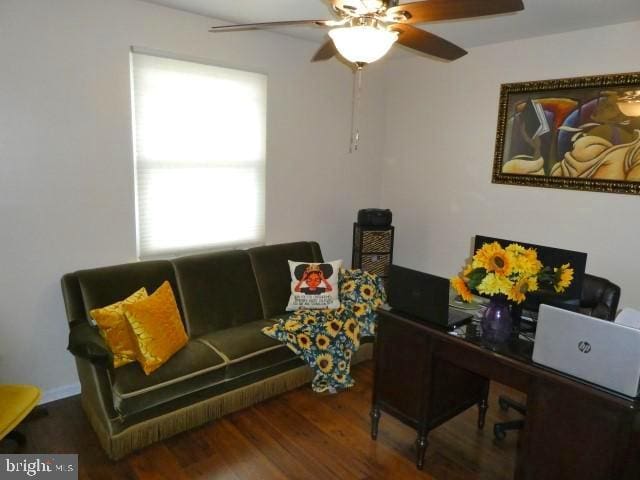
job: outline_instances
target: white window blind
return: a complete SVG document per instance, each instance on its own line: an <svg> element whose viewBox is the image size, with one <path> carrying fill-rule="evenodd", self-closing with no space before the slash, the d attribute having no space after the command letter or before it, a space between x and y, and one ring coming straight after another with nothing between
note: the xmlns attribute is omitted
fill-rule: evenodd
<svg viewBox="0 0 640 480"><path fill-rule="evenodd" d="M265 75L133 52L132 68L134 147L136 182L138 254L140 258L170 255L207 248L250 245L262 242L264 236L267 79Z"/></svg>

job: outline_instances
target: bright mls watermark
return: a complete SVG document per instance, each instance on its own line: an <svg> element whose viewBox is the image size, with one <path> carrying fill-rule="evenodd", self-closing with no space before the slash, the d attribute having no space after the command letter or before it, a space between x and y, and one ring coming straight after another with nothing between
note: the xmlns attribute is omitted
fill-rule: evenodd
<svg viewBox="0 0 640 480"><path fill-rule="evenodd" d="M27 455L13 454L7 455L0 455L0 480L29 479L74 480L78 479L78 454L31 454Z"/></svg>

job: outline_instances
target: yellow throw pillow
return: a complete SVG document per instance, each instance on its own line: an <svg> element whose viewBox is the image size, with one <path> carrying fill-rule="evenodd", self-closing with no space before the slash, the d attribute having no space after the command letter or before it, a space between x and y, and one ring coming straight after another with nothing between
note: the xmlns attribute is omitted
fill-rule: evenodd
<svg viewBox="0 0 640 480"><path fill-rule="evenodd" d="M147 290L143 287L124 300L105 307L91 310L90 315L96 323L99 328L100 333L113 355L114 368L122 366L135 361L137 349L132 337L129 325L124 315L123 306L131 304L148 297Z"/></svg>
<svg viewBox="0 0 640 480"><path fill-rule="evenodd" d="M174 354L184 346L188 340L177 306L175 298L169 282L165 281L153 294L142 300L135 303L123 305L124 313L133 333L133 337L137 347L137 358L144 371L148 375L165 363Z"/></svg>

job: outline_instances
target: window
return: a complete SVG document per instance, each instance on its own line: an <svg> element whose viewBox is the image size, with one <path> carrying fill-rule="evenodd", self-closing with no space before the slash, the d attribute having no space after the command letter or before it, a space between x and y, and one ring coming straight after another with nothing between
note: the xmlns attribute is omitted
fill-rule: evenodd
<svg viewBox="0 0 640 480"><path fill-rule="evenodd" d="M142 258L169 256L183 252L209 248L252 245L262 242L264 235L266 131L266 95L267 81L265 75L152 55L133 51L132 57L133 117L138 255Z"/></svg>

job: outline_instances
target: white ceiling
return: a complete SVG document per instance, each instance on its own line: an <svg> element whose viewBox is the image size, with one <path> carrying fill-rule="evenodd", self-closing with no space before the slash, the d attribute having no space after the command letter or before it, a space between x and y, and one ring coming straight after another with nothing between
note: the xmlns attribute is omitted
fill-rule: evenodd
<svg viewBox="0 0 640 480"><path fill-rule="evenodd" d="M419 26L466 48L519 39L632 21L640 19L640 0L524 0L525 10L517 13L497 16L423 24ZM152 3L203 15L233 23L244 23L307 19L334 19L327 0L142 0ZM303 26L274 29L270 30L293 36L321 42L325 37L326 29L319 27ZM243 35L242 31L223 35ZM400 4L412 2L400 0Z"/></svg>

